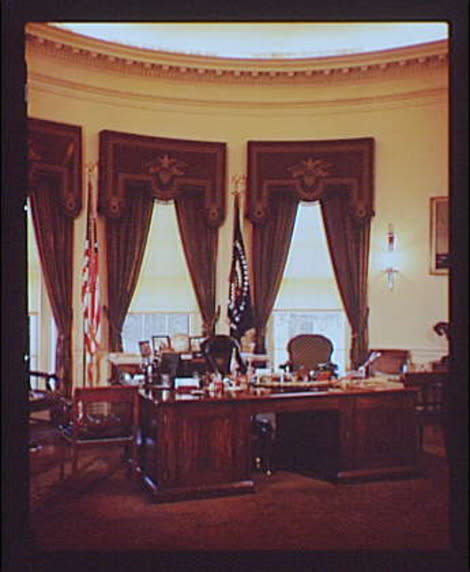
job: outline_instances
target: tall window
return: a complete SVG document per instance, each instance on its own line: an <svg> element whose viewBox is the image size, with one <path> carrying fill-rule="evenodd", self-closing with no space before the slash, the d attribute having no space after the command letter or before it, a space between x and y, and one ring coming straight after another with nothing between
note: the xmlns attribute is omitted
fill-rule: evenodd
<svg viewBox="0 0 470 572"><path fill-rule="evenodd" d="M319 203L301 203L299 206L286 268L269 326L270 334L270 348L275 368L287 360L287 342L297 334L306 333L323 334L332 341L334 348L332 359L339 367L339 372L343 373L347 367L348 324L336 283L328 249Z"/></svg>
<svg viewBox="0 0 470 572"><path fill-rule="evenodd" d="M193 289L180 238L174 203L156 203L153 211L152 218L146 250L138 283L123 328L123 338L124 352L139 353L138 340L150 339L152 335L181 333L198 334L201 330L201 320L197 302Z"/></svg>
<svg viewBox="0 0 470 572"><path fill-rule="evenodd" d="M27 217L27 245L28 267L28 306L29 328L29 369L51 372L55 371L55 352L57 332L44 282L29 204L28 202Z"/></svg>

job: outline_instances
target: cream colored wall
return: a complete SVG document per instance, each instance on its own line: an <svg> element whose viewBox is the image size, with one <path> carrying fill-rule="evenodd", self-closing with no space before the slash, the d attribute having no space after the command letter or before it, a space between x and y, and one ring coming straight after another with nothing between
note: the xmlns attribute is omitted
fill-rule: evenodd
<svg viewBox="0 0 470 572"><path fill-rule="evenodd" d="M416 361L425 362L437 358L447 351L444 341L431 331L434 322L448 319L448 278L429 274L429 198L448 193L448 142L447 69L445 64L400 73L380 74L361 80L342 77L338 80L257 86L240 83L169 80L101 70L29 50L28 54L29 116L83 126L84 163L98 161L98 133L104 129L155 136L227 142L227 186L233 175L246 173L246 143L250 140L308 140L374 137L376 146L375 171L375 199L376 215L372 221L369 293L370 307L370 345L377 347L409 347ZM232 202L229 197L226 222L221 228L218 273L218 302L225 308L231 249L232 221ZM385 248L385 236L388 223L393 223L398 237L399 272L393 292L387 289L380 258ZM84 210L76 223L76 255L80 258L85 214ZM75 357L81 356L80 324L76 324ZM77 268L74 296L75 307L79 309L79 281ZM80 379L80 359L76 359L76 378ZM245 241L249 242L250 230L247 224Z"/></svg>

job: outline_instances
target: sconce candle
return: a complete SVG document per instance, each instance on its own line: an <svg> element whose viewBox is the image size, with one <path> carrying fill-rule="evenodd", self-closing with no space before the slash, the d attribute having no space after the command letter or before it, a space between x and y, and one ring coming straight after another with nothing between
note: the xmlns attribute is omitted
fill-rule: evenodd
<svg viewBox="0 0 470 572"><path fill-rule="evenodd" d="M387 266L384 271L386 273L387 281L387 285L390 290L393 290L394 286L394 279L395 275L398 271L394 266L392 257L392 253L395 251L396 245L396 236L392 224L388 225L387 239L388 255Z"/></svg>
<svg viewBox="0 0 470 572"><path fill-rule="evenodd" d="M388 226L387 241L389 253L395 250L395 245L396 239L392 224L389 224Z"/></svg>

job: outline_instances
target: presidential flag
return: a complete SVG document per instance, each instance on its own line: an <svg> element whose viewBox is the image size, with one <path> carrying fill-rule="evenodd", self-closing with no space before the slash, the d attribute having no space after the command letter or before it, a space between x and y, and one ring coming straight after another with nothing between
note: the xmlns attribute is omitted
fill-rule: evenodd
<svg viewBox="0 0 470 572"><path fill-rule="evenodd" d="M99 257L97 233L96 218L96 206L92 183L88 181L88 199L86 240L82 273L82 296L84 327L84 346L85 376L86 384L92 386L95 381L95 355L99 347L101 315L101 308L99 286Z"/></svg>
<svg viewBox="0 0 470 572"><path fill-rule="evenodd" d="M245 332L254 326L253 314L251 302L248 268L239 217L239 202L238 195L235 196L233 241L232 261L229 282L229 292L228 315L230 323L230 334L239 341Z"/></svg>

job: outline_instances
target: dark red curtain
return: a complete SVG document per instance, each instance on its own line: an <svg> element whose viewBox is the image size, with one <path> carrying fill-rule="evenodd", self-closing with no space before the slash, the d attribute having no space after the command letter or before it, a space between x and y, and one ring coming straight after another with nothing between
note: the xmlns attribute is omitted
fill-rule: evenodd
<svg viewBox="0 0 470 572"><path fill-rule="evenodd" d="M298 198L290 192L278 192L270 194L267 217L263 223L254 225L252 238L253 293L256 335L256 353L266 353L265 343L266 325L275 303L283 275L290 247L298 205Z"/></svg>
<svg viewBox="0 0 470 572"><path fill-rule="evenodd" d="M70 394L72 379L72 352L71 348L72 320L73 238L74 218L66 215L60 201L60 189L51 182L40 181L31 193L30 200L31 209L41 266L49 300L58 333L56 349L56 360L55 371L63 379L66 395Z"/></svg>
<svg viewBox="0 0 470 572"><path fill-rule="evenodd" d="M150 191L142 190L135 190L132 192L128 192L126 198L126 207L119 218L115 219L109 217L106 221L107 258L108 270L108 306L109 336L109 351L123 351L122 336L122 328L138 279L147 242L151 219L153 204L153 198Z"/></svg>
<svg viewBox="0 0 470 572"><path fill-rule="evenodd" d="M350 356L352 368L356 368L366 360L368 352L368 321L367 284L370 232L370 217L365 217L360 219L354 216L348 192L332 191L324 194L320 201L327 239L336 279L346 314L352 330L352 336Z"/></svg>
<svg viewBox="0 0 470 572"><path fill-rule="evenodd" d="M218 237L218 227L212 227L207 224L207 220L204 210L204 194L200 192L186 192L179 196L175 201L176 210L180 234L189 271L203 321L203 335L211 335L215 332L216 312L216 268Z"/></svg>

